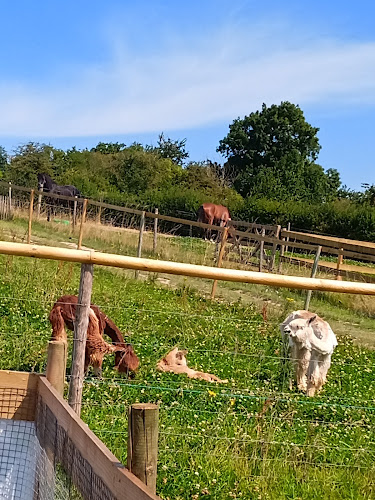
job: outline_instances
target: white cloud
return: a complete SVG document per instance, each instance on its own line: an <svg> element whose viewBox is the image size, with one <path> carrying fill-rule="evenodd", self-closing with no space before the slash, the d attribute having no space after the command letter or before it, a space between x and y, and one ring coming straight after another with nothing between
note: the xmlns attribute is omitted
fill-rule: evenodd
<svg viewBox="0 0 375 500"><path fill-rule="evenodd" d="M280 33L274 29L275 35L259 30L249 35L226 28L216 37L188 46L180 41L157 55L139 57L116 41L112 59L101 67L71 68L70 86L54 81L39 86L18 82L0 81L0 107L1 111L0 134L4 136L52 137L124 134L193 128L220 121L229 121L259 108L263 102L269 104L287 100L297 103L302 107L315 105L341 108L350 105L375 105L375 43L301 40L288 41L288 46L278 42L277 37Z"/></svg>

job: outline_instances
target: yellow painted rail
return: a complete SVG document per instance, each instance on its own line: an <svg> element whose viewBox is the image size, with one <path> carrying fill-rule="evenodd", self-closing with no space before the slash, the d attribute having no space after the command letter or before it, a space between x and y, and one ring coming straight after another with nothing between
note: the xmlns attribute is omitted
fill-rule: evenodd
<svg viewBox="0 0 375 500"><path fill-rule="evenodd" d="M220 268L140 258L96 252L92 250L77 250L17 243L5 242L0 242L0 254L64 261L115 267L149 272L173 274L208 279L250 283L289 288L318 290L323 291L371 295L375 295L375 284L331 280L280 275L274 274Z"/></svg>

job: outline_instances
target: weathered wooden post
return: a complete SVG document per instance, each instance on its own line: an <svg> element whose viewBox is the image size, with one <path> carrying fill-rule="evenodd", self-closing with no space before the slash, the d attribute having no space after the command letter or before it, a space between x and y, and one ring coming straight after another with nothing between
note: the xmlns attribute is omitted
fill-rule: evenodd
<svg viewBox="0 0 375 500"><path fill-rule="evenodd" d="M318 266L322 247L318 245L317 249L313 266L311 276L311 278L315 278ZM311 301L312 290L307 290L307 293L305 303L305 307L304 305L305 310L309 310L310 299Z"/></svg>
<svg viewBox="0 0 375 500"><path fill-rule="evenodd" d="M262 272L263 268L264 252L264 240L262 239L260 240L259 259L259 272ZM265 235L265 229L263 228L261 232L261 237L263 238Z"/></svg>
<svg viewBox="0 0 375 500"><path fill-rule="evenodd" d="M86 214L88 201L87 199L84 199L82 213L80 228L78 243L77 245L77 249L81 249L82 246L83 232L84 223L86 218Z"/></svg>
<svg viewBox="0 0 375 500"><path fill-rule="evenodd" d="M72 222L73 230L75 229L77 221L77 202L78 198L79 197L75 196L75 199L73 203L73 220Z"/></svg>
<svg viewBox="0 0 375 500"><path fill-rule="evenodd" d="M224 231L223 229L221 244L217 263L217 267L221 267L222 262L224 254L225 245L227 240L229 227L224 227ZM211 300L215 298L215 296L217 285L217 280L214 280L212 288L211 296Z"/></svg>
<svg viewBox="0 0 375 500"><path fill-rule="evenodd" d="M43 186L42 188L38 190L38 194L37 211L37 219L41 218L40 217L41 207L41 202L42 198Z"/></svg>
<svg viewBox="0 0 375 500"><path fill-rule="evenodd" d="M74 325L74 333L72 359L72 369L69 387L69 391L68 400L69 404L78 415L80 416L83 385L85 353L88 324L89 322L89 311L91 303L91 297L93 277L93 264L82 264L78 298L78 303L76 307L76 315Z"/></svg>
<svg viewBox="0 0 375 500"><path fill-rule="evenodd" d="M287 229L288 232L290 232L291 226L290 222L288 222ZM289 234L286 238L286 241L289 242ZM285 247L285 252L288 252L288 246Z"/></svg>
<svg viewBox="0 0 375 500"><path fill-rule="evenodd" d="M282 271L282 264L285 251L285 246L283 243L285 242L285 238L283 238L282 241L283 242L280 247L279 261L278 268L278 273L279 275Z"/></svg>
<svg viewBox="0 0 375 500"><path fill-rule="evenodd" d="M340 274L340 268L343 262L343 248L341 248L340 247L337 261L336 274L336 279L340 281L342 281L342 277Z"/></svg>
<svg viewBox="0 0 375 500"><path fill-rule="evenodd" d="M140 224L140 228L138 244L137 253L137 257L140 258L142 253L143 233L144 233L145 221L145 211L142 211ZM139 271L135 271L135 278L137 279L139 275Z"/></svg>
<svg viewBox="0 0 375 500"><path fill-rule="evenodd" d="M9 208L9 217L11 220L12 216L12 184L13 183L9 182L8 192Z"/></svg>
<svg viewBox="0 0 375 500"><path fill-rule="evenodd" d="M153 252L156 253L157 245L157 234L158 222L158 218L155 218L154 221L154 231L153 248ZM158 212L158 208L155 208L155 213L157 216Z"/></svg>
<svg viewBox="0 0 375 500"><path fill-rule="evenodd" d="M158 427L159 409L156 404L144 403L138 403L129 406L128 435L128 442L127 465L128 469L145 484L146 484L152 493L156 493L157 466L158 444Z"/></svg>
<svg viewBox="0 0 375 500"><path fill-rule="evenodd" d="M32 189L30 195L29 217L28 226L28 232L27 243L29 244L31 243L31 239L32 221L33 214L34 200L34 189Z"/></svg>
<svg viewBox="0 0 375 500"><path fill-rule="evenodd" d="M61 340L57 341L49 341L48 348L48 353L46 371L46 378L62 397L64 392L64 386L66 373L67 353L67 342Z"/></svg>

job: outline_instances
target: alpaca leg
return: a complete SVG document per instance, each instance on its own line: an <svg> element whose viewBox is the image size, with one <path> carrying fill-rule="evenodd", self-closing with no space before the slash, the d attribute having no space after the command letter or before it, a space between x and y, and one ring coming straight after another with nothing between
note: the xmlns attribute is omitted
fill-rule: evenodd
<svg viewBox="0 0 375 500"><path fill-rule="evenodd" d="M297 386L299 390L303 391L307 391L307 374L311 353L306 349L300 349L298 353L297 372Z"/></svg>
<svg viewBox="0 0 375 500"><path fill-rule="evenodd" d="M331 363L331 355L325 357L319 356L315 363L316 366L311 370L311 376L309 373L308 380L308 395L313 396L320 391L323 386L326 382L327 373Z"/></svg>
<svg viewBox="0 0 375 500"><path fill-rule="evenodd" d="M320 370L319 361L314 354L314 353L309 365L308 372L308 377L307 394L309 397L313 397L317 390L319 386L320 389L321 385L320 383L321 377Z"/></svg>

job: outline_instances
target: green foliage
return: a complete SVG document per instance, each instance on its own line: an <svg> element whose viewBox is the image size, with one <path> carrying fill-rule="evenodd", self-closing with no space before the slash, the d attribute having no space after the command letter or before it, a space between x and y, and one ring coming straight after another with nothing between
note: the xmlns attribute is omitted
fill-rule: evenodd
<svg viewBox="0 0 375 500"><path fill-rule="evenodd" d="M347 200L337 200L322 204L309 204L299 201L292 201L287 204L276 200L249 198L244 201L243 207L236 211L235 216L240 220L247 220L267 224L279 224L286 227L289 221L293 229L302 229L308 231L313 231L345 238L373 241L375 240L375 208L364 205L356 205Z"/></svg>
<svg viewBox="0 0 375 500"><path fill-rule="evenodd" d="M8 158L6 150L1 145L0 147L0 178L3 177L7 167L8 163Z"/></svg>
<svg viewBox="0 0 375 500"><path fill-rule="evenodd" d="M49 174L53 174L54 151L55 151L53 147L48 145L30 142L17 148L14 152L15 154L11 159L10 164L6 166L5 177L16 184L31 187L35 187L37 182L37 173L41 172Z"/></svg>
<svg viewBox="0 0 375 500"><path fill-rule="evenodd" d="M163 133L160 133L158 140L158 146L155 148L149 147L150 150L156 152L163 158L170 159L173 163L177 165L182 166L184 162L189 156L189 154L186 150L186 139L173 141L173 140L169 138L165 138Z"/></svg>
<svg viewBox="0 0 375 500"><path fill-rule="evenodd" d="M98 152L102 154L112 154L117 153L124 150L126 146L124 143L111 143L113 142L107 143L99 142L96 147L93 148L89 151L94 152Z"/></svg>
<svg viewBox="0 0 375 500"><path fill-rule="evenodd" d="M175 164L169 159L161 158L157 153L150 151L146 151L142 148L131 146L117 155L115 160L116 164L114 171L114 184L119 191L139 195L153 189L162 189L177 183L182 170L180 166Z"/></svg>
<svg viewBox="0 0 375 500"><path fill-rule="evenodd" d="M229 166L233 167L234 177L234 185L238 192L244 196L248 195L283 200L302 200L319 202L335 198L340 183L337 171L331 170L326 174L320 166L315 164L320 148L317 133L319 129L308 124L305 119L302 110L297 106L288 102L282 102L279 106L275 105L268 107L264 104L261 111L254 112L242 119L238 118L230 126L229 134L221 140L217 150L227 157Z"/></svg>

